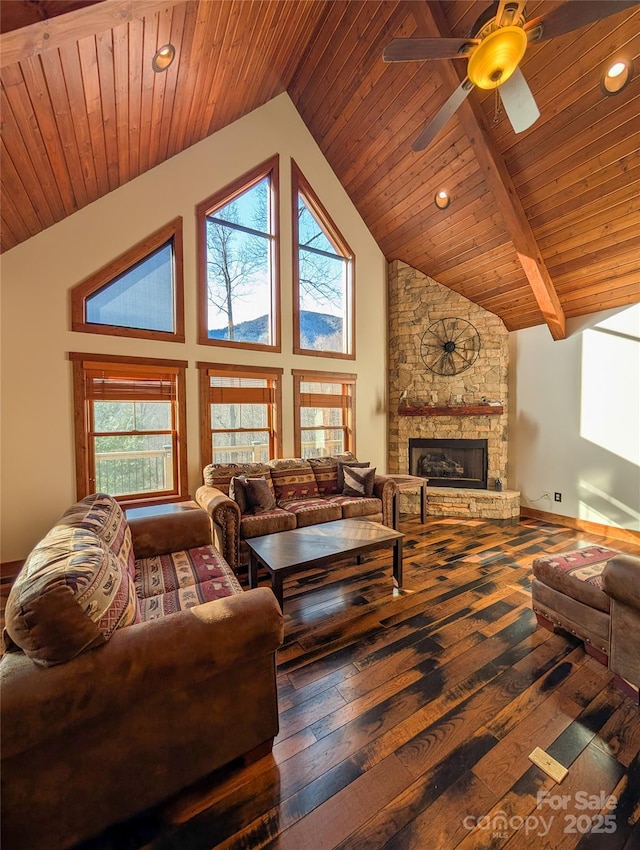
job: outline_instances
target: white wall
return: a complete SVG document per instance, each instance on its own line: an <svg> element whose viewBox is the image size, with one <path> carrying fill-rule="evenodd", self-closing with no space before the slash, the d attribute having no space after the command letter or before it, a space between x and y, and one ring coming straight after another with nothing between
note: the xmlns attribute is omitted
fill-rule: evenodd
<svg viewBox="0 0 640 850"><path fill-rule="evenodd" d="M283 367L283 456L293 455L293 404L292 367L356 373L357 454L386 470L386 265L383 255L312 138L286 93L231 125L6 253L2 258L1 320L2 386L2 457L1 478L2 535L1 562L22 559L76 496L75 487L71 366L66 354L69 350L189 360L187 401L189 484L192 495L202 479L199 452L199 428L196 360ZM282 354L244 351L197 345L195 242L195 204L276 153L280 153ZM183 217L186 333L186 344L121 338L70 332L69 291L73 286L179 214ZM297 162L356 255L356 361L293 355L290 157Z"/></svg>
<svg viewBox="0 0 640 850"><path fill-rule="evenodd" d="M510 333L510 379L509 476L510 485L521 491L521 505L543 511L626 529L640 530L640 303L630 307L568 321L568 339L554 342L545 325ZM555 490L563 495L560 504L553 500ZM550 499L540 498L545 491L550 491Z"/></svg>

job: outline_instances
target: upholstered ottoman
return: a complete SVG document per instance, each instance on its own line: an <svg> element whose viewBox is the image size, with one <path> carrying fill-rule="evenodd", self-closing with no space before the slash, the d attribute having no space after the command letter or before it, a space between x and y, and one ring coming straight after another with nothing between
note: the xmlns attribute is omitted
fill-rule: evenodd
<svg viewBox="0 0 640 850"><path fill-rule="evenodd" d="M611 598L602 590L602 573L609 560L620 554L618 551L600 546L589 546L581 549L539 557L533 563L532 603L539 624L552 630L558 626L572 633L584 641L586 651L604 664L608 664Z"/></svg>

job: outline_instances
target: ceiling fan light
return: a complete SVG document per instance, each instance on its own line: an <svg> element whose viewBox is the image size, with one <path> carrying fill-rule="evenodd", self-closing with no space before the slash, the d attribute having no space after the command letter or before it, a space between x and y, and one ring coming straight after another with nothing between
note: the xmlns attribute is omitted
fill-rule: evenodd
<svg viewBox="0 0 640 850"><path fill-rule="evenodd" d="M617 60L609 65L603 74L601 81L601 88L605 95L613 95L618 93L624 89L631 81L633 68L631 62L627 60Z"/></svg>
<svg viewBox="0 0 640 850"><path fill-rule="evenodd" d="M523 57L527 48L528 40L526 32L520 26L506 26L489 33L472 53L468 63L467 75L474 85L484 90L493 89L507 81L513 74Z"/></svg>
<svg viewBox="0 0 640 850"><path fill-rule="evenodd" d="M446 209L450 205L451 199L448 193L444 190L439 190L434 197L434 203L437 208L441 210Z"/></svg>
<svg viewBox="0 0 640 850"><path fill-rule="evenodd" d="M155 72L159 73L167 70L174 60L176 53L176 48L171 44L169 43L158 49L152 60L152 67Z"/></svg>

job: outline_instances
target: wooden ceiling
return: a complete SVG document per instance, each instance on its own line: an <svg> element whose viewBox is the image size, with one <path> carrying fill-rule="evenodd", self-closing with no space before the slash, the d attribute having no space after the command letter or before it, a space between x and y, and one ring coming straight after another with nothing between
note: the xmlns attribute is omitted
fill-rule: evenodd
<svg viewBox="0 0 640 850"><path fill-rule="evenodd" d="M2 4L1 66L1 249L7 250L286 91L388 260L400 259L501 317L510 330L546 323L555 339L565 336L565 319L640 301L640 4L572 33L529 46L521 67L542 113L532 128L516 136L502 112L496 116L494 94L474 91L430 147L416 154L410 148L415 137L458 85L465 60L385 64L382 49L395 37L452 35L467 37L488 1L456 0L439 4L410 0L117 0L88 1L14 0ZM635 62L636 76L621 94L606 98L599 85L606 60L621 54ZM177 60L165 74L154 74L150 61L156 49L169 41L177 47ZM528 19L561 5L555 0L529 0ZM433 205L434 193L443 187L452 195L451 206L442 212Z"/></svg>

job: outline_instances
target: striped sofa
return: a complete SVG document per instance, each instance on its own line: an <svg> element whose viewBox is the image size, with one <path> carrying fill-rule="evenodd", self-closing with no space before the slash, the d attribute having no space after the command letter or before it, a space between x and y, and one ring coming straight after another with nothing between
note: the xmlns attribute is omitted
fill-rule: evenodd
<svg viewBox="0 0 640 850"><path fill-rule="evenodd" d="M212 544L209 517L198 507L127 521L117 501L104 494L94 494L72 506L30 554L10 591L5 614L5 651L0 667L2 693L1 720L2 844L12 848L64 848L159 802L208 773L240 756L247 760L268 752L278 728L275 655L283 637L282 615L271 590L264 588L243 592L232 570Z"/></svg>
<svg viewBox="0 0 640 850"><path fill-rule="evenodd" d="M347 452L340 455L305 459L293 458L270 460L265 463L210 464L204 470L204 484L196 491L196 501L211 517L216 545L234 570L247 565L250 557L245 540L264 535L346 518L355 518L378 522L393 528L395 483L388 476L374 474L372 495L357 495L352 491L344 493L343 466L362 467L359 472L365 472L369 464L359 463L353 453ZM272 506L264 510L256 511L241 504L233 496L232 481L239 477L264 478L272 497Z"/></svg>

